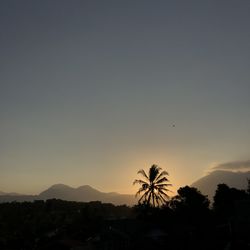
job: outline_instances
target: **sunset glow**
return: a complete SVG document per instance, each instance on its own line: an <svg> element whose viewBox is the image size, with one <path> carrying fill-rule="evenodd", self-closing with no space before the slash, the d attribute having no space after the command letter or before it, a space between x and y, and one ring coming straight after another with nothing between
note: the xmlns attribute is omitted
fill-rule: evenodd
<svg viewBox="0 0 250 250"><path fill-rule="evenodd" d="M181 186L191 184L206 173L214 162L219 164L249 160L250 136L250 108L249 60L250 56L249 5L243 1L239 4L233 1L226 4L210 1L203 3L184 1L180 6L177 2L161 1L153 4L148 1L125 1L121 3L114 1L56 1L29 1L28 7L21 1L4 1L0 3L0 28L2 33L0 51L1 72L0 109L1 118L0 131L0 151L1 191L35 194L56 183L62 183L75 187L88 184L102 191L134 194L137 188L132 185L139 169L147 169L153 164L157 164L163 169L169 172L169 178L174 192Z"/></svg>

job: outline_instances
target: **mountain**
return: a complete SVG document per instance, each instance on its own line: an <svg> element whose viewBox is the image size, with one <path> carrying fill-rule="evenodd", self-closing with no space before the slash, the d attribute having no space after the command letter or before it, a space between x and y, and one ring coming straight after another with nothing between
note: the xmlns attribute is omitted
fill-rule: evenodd
<svg viewBox="0 0 250 250"><path fill-rule="evenodd" d="M204 195L208 195L209 199L212 200L218 185L223 183L228 185L230 187L234 187L238 189L246 189L247 187L247 181L250 177L250 171L246 172L234 172L221 170L217 170L212 172L206 176L201 178L194 182L191 186L198 188Z"/></svg>
<svg viewBox="0 0 250 250"><path fill-rule="evenodd" d="M22 201L45 200L54 198L59 199L70 201L78 201L83 202L96 201L100 201L104 203L112 203L115 205L120 205L125 204L130 205L134 205L136 202L134 195L121 194L113 192L107 193L101 192L87 185L81 186L77 188L73 188L69 186L62 184L55 184L46 190L42 192L38 195L30 196L32 195L9 195L2 192L2 195L0 195L0 202Z"/></svg>
<svg viewBox="0 0 250 250"><path fill-rule="evenodd" d="M0 191L0 196L18 196L22 195L18 193L12 193L14 192L8 193Z"/></svg>
<svg viewBox="0 0 250 250"><path fill-rule="evenodd" d="M116 205L126 204L131 205L136 203L135 199L133 195L120 194L112 192L113 193L107 193L101 192L87 185L81 186L77 188L73 188L69 186L62 184L57 184L52 186L38 195L38 198L44 200L54 198L72 201L82 201L86 202L93 201L101 201L105 203L112 203Z"/></svg>

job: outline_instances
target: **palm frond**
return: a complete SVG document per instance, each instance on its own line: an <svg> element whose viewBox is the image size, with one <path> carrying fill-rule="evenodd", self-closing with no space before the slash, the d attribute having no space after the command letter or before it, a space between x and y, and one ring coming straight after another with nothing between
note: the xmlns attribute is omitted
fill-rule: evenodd
<svg viewBox="0 0 250 250"><path fill-rule="evenodd" d="M166 175L169 175L167 171L163 171L157 176L156 181L160 179L162 177Z"/></svg>
<svg viewBox="0 0 250 250"><path fill-rule="evenodd" d="M155 183L158 184L165 182L166 182L170 181L165 177L162 177L162 178L156 181Z"/></svg>
<svg viewBox="0 0 250 250"><path fill-rule="evenodd" d="M147 198L147 203L150 204L150 201L152 196L152 192L150 191L149 190L148 200Z"/></svg>
<svg viewBox="0 0 250 250"><path fill-rule="evenodd" d="M156 196L156 201L158 208L160 205L160 203L159 202L160 198L157 194Z"/></svg>
<svg viewBox="0 0 250 250"><path fill-rule="evenodd" d="M159 190L159 194L162 196L163 196L167 199L169 199L170 198L168 194L166 192Z"/></svg>
<svg viewBox="0 0 250 250"><path fill-rule="evenodd" d="M156 181L154 180L156 179L158 175L160 170L161 170L161 168L154 164L154 165L151 166L149 170L149 178L150 182Z"/></svg>
<svg viewBox="0 0 250 250"><path fill-rule="evenodd" d="M165 192L173 192L170 190L165 188L160 188L160 189L158 189L158 191L161 191L165 193ZM165 192L164 191L165 191Z"/></svg>
<svg viewBox="0 0 250 250"><path fill-rule="evenodd" d="M146 200L145 195L146 194L143 194L138 201L138 204L139 202L140 204L143 199Z"/></svg>
<svg viewBox="0 0 250 250"><path fill-rule="evenodd" d="M137 197L139 195L144 191L147 191L147 187L146 186L142 186L137 192L135 196Z"/></svg>
<svg viewBox="0 0 250 250"><path fill-rule="evenodd" d="M166 183L165 183L161 184L163 183L159 184L156 183L155 186L160 188L163 187L167 187L172 186L172 184Z"/></svg>
<svg viewBox="0 0 250 250"><path fill-rule="evenodd" d="M147 185L149 184L145 181L138 179L136 179L133 183L133 185L138 184L147 184Z"/></svg>
<svg viewBox="0 0 250 250"><path fill-rule="evenodd" d="M142 169L138 171L137 174L141 174L143 176L148 180L149 180L149 178L143 169Z"/></svg>
<svg viewBox="0 0 250 250"><path fill-rule="evenodd" d="M158 190L159 194L164 196L169 199L168 193L167 195L165 192L164 192L160 190Z"/></svg>
<svg viewBox="0 0 250 250"><path fill-rule="evenodd" d="M145 200L143 201L147 201L147 196L150 190L149 190L145 192L138 201L139 204L143 198Z"/></svg>
<svg viewBox="0 0 250 250"><path fill-rule="evenodd" d="M165 199L159 192L159 196L161 200L162 204L166 203L167 201L166 197Z"/></svg>

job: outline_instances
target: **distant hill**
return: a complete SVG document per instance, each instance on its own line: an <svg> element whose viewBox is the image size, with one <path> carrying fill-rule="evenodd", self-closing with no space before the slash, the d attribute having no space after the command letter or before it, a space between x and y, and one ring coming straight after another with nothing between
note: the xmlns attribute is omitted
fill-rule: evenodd
<svg viewBox="0 0 250 250"><path fill-rule="evenodd" d="M69 186L62 184L55 184L46 190L37 195L32 196L28 195L9 195L2 192L2 196L0 193L0 202L22 201L45 200L54 198L59 199L70 201L79 201L83 202L96 201L100 201L104 203L112 203L115 205L120 205L124 204L131 205L135 204L136 202L134 195L129 195L116 193L112 192L113 193L107 193L101 192L87 185L81 186L77 188L73 188Z"/></svg>
<svg viewBox="0 0 250 250"><path fill-rule="evenodd" d="M8 195L0 195L0 203L7 202L11 202L16 201L16 202L33 201L39 199L38 196L34 195L10 195L6 194Z"/></svg>
<svg viewBox="0 0 250 250"><path fill-rule="evenodd" d="M227 184L230 187L234 187L238 189L246 189L247 187L247 179L250 178L250 171L246 172L234 172L221 170L217 170L212 172L206 176L201 178L194 182L191 186L198 188L204 195L208 195L209 199L212 200L214 195L217 188L217 185L223 183Z"/></svg>
<svg viewBox="0 0 250 250"><path fill-rule="evenodd" d="M14 192L8 193L4 192L0 191L0 196L19 196L23 194L13 193Z"/></svg>

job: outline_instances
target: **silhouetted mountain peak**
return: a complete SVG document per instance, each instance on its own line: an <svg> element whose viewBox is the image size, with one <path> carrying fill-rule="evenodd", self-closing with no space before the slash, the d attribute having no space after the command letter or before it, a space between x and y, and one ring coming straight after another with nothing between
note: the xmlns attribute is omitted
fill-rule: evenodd
<svg viewBox="0 0 250 250"><path fill-rule="evenodd" d="M86 202L93 201L100 201L108 203L112 203L117 205L122 204L126 204L131 205L135 203L136 201L133 195L119 194L114 192L106 193L100 191L95 189L89 185L83 185L76 188L71 187L64 184L55 184L50 187L46 190L42 192L38 195L38 199L43 199L43 200L55 198L64 200L75 201L82 201Z"/></svg>
<svg viewBox="0 0 250 250"><path fill-rule="evenodd" d="M78 186L80 187L76 188L77 190L92 191L101 192L95 189L89 185L81 185L83 186Z"/></svg>
<svg viewBox="0 0 250 250"><path fill-rule="evenodd" d="M250 171L246 172L235 172L223 170L216 170L201 178L194 182L191 186L193 186L199 189L203 194L208 195L211 201L212 200L218 185L223 183L228 185L229 187L233 187L239 189L246 189L247 187L247 179L250 178Z"/></svg>
<svg viewBox="0 0 250 250"><path fill-rule="evenodd" d="M71 189L73 188L67 185L63 184L58 183L60 184L55 184L50 187L49 189Z"/></svg>
<svg viewBox="0 0 250 250"><path fill-rule="evenodd" d="M69 201L78 201L85 202L96 201L100 201L106 203L112 203L116 205L120 205L124 204L131 205L135 204L136 202L134 195L124 194L114 193L116 192L105 193L95 189L89 185L83 185L76 188L71 187L67 185L58 183L60 184L55 184L51 186L47 189L42 192L38 195L18 195L13 193L13 195L4 192L0 192L0 202L23 201L32 201L36 199L46 200L56 198L54 199L59 199Z"/></svg>

